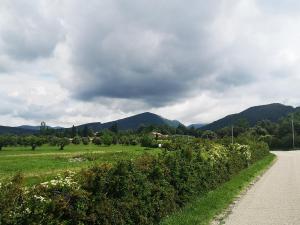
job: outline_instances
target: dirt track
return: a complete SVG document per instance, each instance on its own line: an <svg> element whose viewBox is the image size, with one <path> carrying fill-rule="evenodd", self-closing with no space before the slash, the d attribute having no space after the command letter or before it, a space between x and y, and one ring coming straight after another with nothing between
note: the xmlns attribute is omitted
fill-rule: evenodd
<svg viewBox="0 0 300 225"><path fill-rule="evenodd" d="M282 151L278 152L274 152L278 157L277 161L263 176L240 200L234 208L232 212L225 221L225 225L300 225L300 151L291 151L285 152Z"/></svg>

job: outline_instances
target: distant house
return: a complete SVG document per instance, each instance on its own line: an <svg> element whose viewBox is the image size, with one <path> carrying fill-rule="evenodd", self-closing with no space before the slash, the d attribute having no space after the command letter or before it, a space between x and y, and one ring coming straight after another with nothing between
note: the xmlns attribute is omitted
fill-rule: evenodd
<svg viewBox="0 0 300 225"><path fill-rule="evenodd" d="M163 139L168 137L168 135L164 135L158 132L152 132L151 135L153 135L156 139L160 138L158 139Z"/></svg>

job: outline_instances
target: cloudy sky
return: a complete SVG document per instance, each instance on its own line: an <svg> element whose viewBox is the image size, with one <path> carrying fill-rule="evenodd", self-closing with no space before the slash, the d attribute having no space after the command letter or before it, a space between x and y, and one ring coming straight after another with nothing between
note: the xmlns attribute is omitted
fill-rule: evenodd
<svg viewBox="0 0 300 225"><path fill-rule="evenodd" d="M67 126L95 121L103 122L146 111L150 111L171 119L177 119L186 124L210 122L228 114L238 112L250 106L275 102L296 106L300 106L300 2L296 0L192 0L188 1L178 0L35 0L1 0L0 5L0 125L38 124L44 119L48 124Z"/></svg>

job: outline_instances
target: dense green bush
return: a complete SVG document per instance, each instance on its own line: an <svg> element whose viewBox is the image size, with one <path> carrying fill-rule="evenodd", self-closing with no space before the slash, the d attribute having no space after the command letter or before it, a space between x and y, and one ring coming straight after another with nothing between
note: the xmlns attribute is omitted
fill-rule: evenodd
<svg viewBox="0 0 300 225"><path fill-rule="evenodd" d="M106 133L104 133L104 134L101 138L104 145L110 146L113 142L113 138L110 134Z"/></svg>
<svg viewBox="0 0 300 225"><path fill-rule="evenodd" d="M96 145L101 145L102 143L102 141L100 137L95 137L94 139L93 137L92 143Z"/></svg>
<svg viewBox="0 0 300 225"><path fill-rule="evenodd" d="M81 138L79 136L75 136L72 140L72 143L76 145L79 145L81 142Z"/></svg>
<svg viewBox="0 0 300 225"><path fill-rule="evenodd" d="M268 154L268 145L252 140L242 140L249 145L234 144L226 146L206 141L192 140L194 141L176 146L177 150L171 151L166 151L158 156L145 155L133 161L120 161L116 165L104 164L83 171L77 174L68 173L53 180L28 188L22 188L21 180L18 176L8 183L0 185L0 224L71 224L80 225L84 224L115 225L137 225L158 224L162 218L183 206L196 195L201 195L227 181L236 173Z"/></svg>
<svg viewBox="0 0 300 225"><path fill-rule="evenodd" d="M85 145L87 145L91 142L90 141L89 137L83 137L82 139L82 143Z"/></svg>
<svg viewBox="0 0 300 225"><path fill-rule="evenodd" d="M153 147L157 147L157 144L156 144L154 139L150 136L149 135L145 135L141 138L140 142L142 147L147 147L151 148Z"/></svg>

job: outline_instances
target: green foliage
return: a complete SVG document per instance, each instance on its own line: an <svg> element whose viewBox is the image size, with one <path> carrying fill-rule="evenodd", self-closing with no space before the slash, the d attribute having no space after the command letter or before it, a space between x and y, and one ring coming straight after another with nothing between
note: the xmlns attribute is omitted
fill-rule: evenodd
<svg viewBox="0 0 300 225"><path fill-rule="evenodd" d="M54 138L53 141L54 145L56 145L60 147L60 150L64 150L64 148L65 146L70 144L70 140L67 138Z"/></svg>
<svg viewBox="0 0 300 225"><path fill-rule="evenodd" d="M147 147L151 148L153 147L157 147L157 144L156 144L154 139L150 136L149 135L145 135L141 138L140 143L141 141L141 146L143 147Z"/></svg>
<svg viewBox="0 0 300 225"><path fill-rule="evenodd" d="M9 143L9 138L6 136L0 136L0 152L4 146L5 148Z"/></svg>
<svg viewBox="0 0 300 225"><path fill-rule="evenodd" d="M79 136L75 136L72 140L72 143L76 145L79 145L81 142L81 138Z"/></svg>
<svg viewBox="0 0 300 225"><path fill-rule="evenodd" d="M92 143L96 145L101 145L102 143L102 141L100 137L95 137L94 139L93 137Z"/></svg>
<svg viewBox="0 0 300 225"><path fill-rule="evenodd" d="M276 158L275 155L270 154L261 160L250 166L249 168L245 169L236 175L229 181L223 184L214 190L209 192L207 195L195 197L188 205L181 210L176 212L170 216L164 219L160 224L163 225L185 225L189 224L206 225L210 224L217 214L218 215L228 208L236 198L237 195L254 180L266 170L274 160Z"/></svg>
<svg viewBox="0 0 300 225"><path fill-rule="evenodd" d="M104 134L101 138L104 145L110 146L111 145L113 141L113 137L108 133L107 132L105 133Z"/></svg>
<svg viewBox="0 0 300 225"><path fill-rule="evenodd" d="M83 137L82 139L82 143L85 145L87 145L91 142L90 141L89 137Z"/></svg>
<svg viewBox="0 0 300 225"><path fill-rule="evenodd" d="M237 144L225 146L208 141L194 140L189 140L185 142L181 139L177 150L155 156L145 155L138 159L126 161L119 161L116 165L104 164L92 167L77 174L69 173L44 183L27 188L22 188L18 178L9 183L0 186L0 207L1 213L0 224L106 224L146 225L157 224L165 217L186 204L196 195L202 195L228 181L231 177L257 160L268 154L268 148L266 144L244 139L243 141L248 141L248 145L241 145ZM14 195L8 188L14 187Z"/></svg>
<svg viewBox="0 0 300 225"><path fill-rule="evenodd" d="M73 125L71 131L71 137L73 138L77 136L78 135L78 131L76 127Z"/></svg>
<svg viewBox="0 0 300 225"><path fill-rule="evenodd" d="M212 140L217 138L217 136L215 132L210 130L207 130L203 132L201 136L201 138L206 139Z"/></svg>
<svg viewBox="0 0 300 225"><path fill-rule="evenodd" d="M45 143L44 139L39 137L33 136L34 135L30 136L26 136L23 140L23 145L28 146L26 145L31 146L32 150L35 150L36 148L36 147L40 146Z"/></svg>

